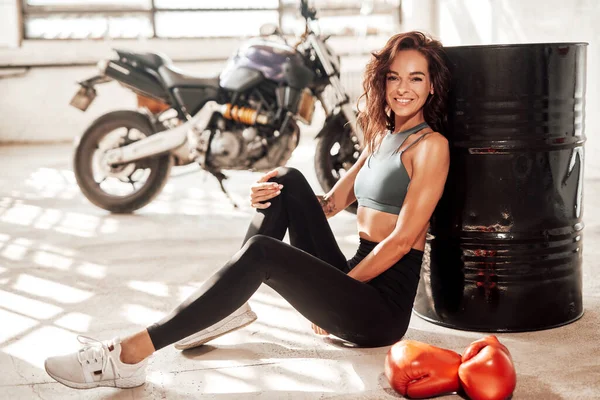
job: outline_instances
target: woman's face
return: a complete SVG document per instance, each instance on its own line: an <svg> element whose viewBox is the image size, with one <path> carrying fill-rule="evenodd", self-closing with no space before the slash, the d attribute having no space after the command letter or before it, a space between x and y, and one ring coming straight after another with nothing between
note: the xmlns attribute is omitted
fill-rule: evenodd
<svg viewBox="0 0 600 400"><path fill-rule="evenodd" d="M429 95L432 93L433 89L428 70L428 64L427 60L423 54L416 50L409 49L400 51L394 59L386 76L386 99L387 103L396 116L403 119L410 118L421 112L424 105Z"/></svg>

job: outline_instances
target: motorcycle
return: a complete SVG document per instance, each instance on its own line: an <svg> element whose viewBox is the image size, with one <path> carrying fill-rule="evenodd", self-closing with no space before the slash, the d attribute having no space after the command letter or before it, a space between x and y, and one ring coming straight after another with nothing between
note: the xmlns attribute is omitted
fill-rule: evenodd
<svg viewBox="0 0 600 400"><path fill-rule="evenodd" d="M115 213L130 213L148 204L161 191L170 175L171 167L196 163L217 178L223 192L229 197L223 182L226 178L223 170L267 171L285 164L298 144L300 131L296 121L311 124L317 98L324 109L327 120L318 134L314 164L318 181L326 193L356 161L363 146L362 134L357 126L355 113L340 80L340 59L319 32L315 9L308 6L308 0L301 0L300 11L305 21L305 31L295 46L290 46L277 27L243 44L229 60L219 77L207 78L190 75L176 68L166 56L155 53L135 53L115 48L118 58L98 62L99 74L78 83L80 87L70 104L84 112L97 95L96 86L114 80L137 94L139 111L123 110L110 112L99 117L86 129L75 149L74 164L75 177L83 194L96 206ZM326 88L334 95L330 106L325 98Z"/></svg>

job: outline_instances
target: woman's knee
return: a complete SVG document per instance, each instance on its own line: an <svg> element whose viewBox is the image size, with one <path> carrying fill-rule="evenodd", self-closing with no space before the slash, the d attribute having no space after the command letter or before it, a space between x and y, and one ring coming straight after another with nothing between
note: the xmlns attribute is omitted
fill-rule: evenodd
<svg viewBox="0 0 600 400"><path fill-rule="evenodd" d="M263 283L268 280L273 272L281 267L286 265L285 259L281 256L281 247L286 245L282 242L269 236L259 234L252 237L247 241L234 259L234 262L244 266L262 274Z"/></svg>
<svg viewBox="0 0 600 400"><path fill-rule="evenodd" d="M278 245L276 244L282 242L278 240L269 236L259 234L251 237L245 244L241 250L243 254L250 255L255 255L262 258L266 257L267 253L268 255L272 249Z"/></svg>
<svg viewBox="0 0 600 400"><path fill-rule="evenodd" d="M283 186L289 185L293 185L294 183L303 182L301 183L307 182L302 172L295 168L291 167L277 167L278 175L270 180L285 185Z"/></svg>

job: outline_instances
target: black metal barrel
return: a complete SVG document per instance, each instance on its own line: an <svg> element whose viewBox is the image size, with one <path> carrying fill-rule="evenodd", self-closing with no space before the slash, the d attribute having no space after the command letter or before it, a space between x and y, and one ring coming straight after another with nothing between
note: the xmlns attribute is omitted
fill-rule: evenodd
<svg viewBox="0 0 600 400"><path fill-rule="evenodd" d="M451 144L451 167L444 194L433 216L414 310L419 316L437 324L459 329L496 332L538 330L566 324L582 317L582 263L584 135L586 44L582 43L549 44L499 45L448 47L447 51L453 76L446 133Z"/></svg>

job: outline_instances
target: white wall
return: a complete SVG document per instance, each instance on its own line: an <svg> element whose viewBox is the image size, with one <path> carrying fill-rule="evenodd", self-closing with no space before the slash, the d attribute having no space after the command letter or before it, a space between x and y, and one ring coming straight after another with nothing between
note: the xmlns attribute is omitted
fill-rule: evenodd
<svg viewBox="0 0 600 400"><path fill-rule="evenodd" d="M595 0L439 0L439 33L445 45L457 45L503 43L568 42L588 42L587 55L588 62L587 69L586 124L585 133L588 139L585 146L586 152L586 174L588 178L595 174L600 174L600 139L598 132L600 121L597 111L600 100L600 42L600 1Z"/></svg>
<svg viewBox="0 0 600 400"><path fill-rule="evenodd" d="M19 2L14 0L0 0L0 48L13 48L18 46L20 38L19 14L20 12Z"/></svg>
<svg viewBox="0 0 600 400"><path fill-rule="evenodd" d="M402 24L405 31L417 30L426 32L437 37L439 35L438 12L438 4L439 0L402 0Z"/></svg>

